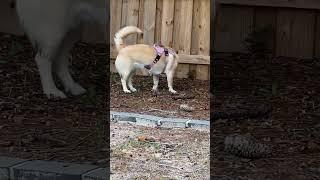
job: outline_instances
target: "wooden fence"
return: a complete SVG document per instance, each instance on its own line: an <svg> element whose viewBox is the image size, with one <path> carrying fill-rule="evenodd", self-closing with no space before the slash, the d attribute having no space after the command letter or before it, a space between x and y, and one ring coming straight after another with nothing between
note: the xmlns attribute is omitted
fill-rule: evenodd
<svg viewBox="0 0 320 180"><path fill-rule="evenodd" d="M243 42L244 39L253 29L263 25L271 25L273 30L270 38L269 47L274 56L285 56L301 58L305 58L320 57L320 1L314 0L292 0L294 1L283 0L216 0L220 5L217 17L216 31L214 48L215 52L244 52L245 50Z"/></svg>
<svg viewBox="0 0 320 180"><path fill-rule="evenodd" d="M143 39L138 39L136 35L131 35L126 38L126 44L144 43L152 45L153 43L161 41L162 44L174 48L178 53L180 57L180 62L176 73L176 77L181 78L186 78L190 77L195 79L208 80L209 78L209 70L210 58L209 54L210 48L210 0L110 0L110 16L111 20L110 27L110 39L113 40L114 34L122 27L129 25L135 25L142 29L144 33ZM114 63L114 58L116 57L117 53L114 46L114 42L112 41L110 48L112 60L110 68L112 72L115 72ZM141 75L146 75L147 71L142 71L137 73Z"/></svg>

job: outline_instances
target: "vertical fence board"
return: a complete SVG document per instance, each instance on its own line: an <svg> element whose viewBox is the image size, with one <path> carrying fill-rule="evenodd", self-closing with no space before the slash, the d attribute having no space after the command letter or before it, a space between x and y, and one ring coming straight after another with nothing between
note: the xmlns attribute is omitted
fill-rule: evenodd
<svg viewBox="0 0 320 180"><path fill-rule="evenodd" d="M128 0L127 3L127 16L125 25L129 25L138 26L139 14L139 0ZM126 39L126 43L130 45L132 44L136 44L137 42L137 35L135 34L131 35L129 35Z"/></svg>
<svg viewBox="0 0 320 180"><path fill-rule="evenodd" d="M191 49L191 54L208 55L209 55L210 47L210 1L204 0L196 0L198 1L194 1L193 14L192 34ZM196 68L196 79L205 80L207 80L209 76L209 66L207 65L197 65Z"/></svg>
<svg viewBox="0 0 320 180"><path fill-rule="evenodd" d="M194 1L193 14L192 34L191 49L191 54L209 55L210 47L210 1L208 0L196 0Z"/></svg>
<svg viewBox="0 0 320 180"><path fill-rule="evenodd" d="M138 27L145 33L144 29L145 25L145 20L147 17L147 15L145 13L145 4L150 1L143 0L139 0L139 4ZM140 75L143 76L148 75L148 72L146 70L142 69L138 69L136 72L136 75ZM139 36L137 39L137 43L144 43L145 35L144 33L144 36Z"/></svg>
<svg viewBox="0 0 320 180"><path fill-rule="evenodd" d="M207 65L197 65L196 74L196 79L203 80L208 80L209 74L209 66Z"/></svg>
<svg viewBox="0 0 320 180"><path fill-rule="evenodd" d="M122 0L111 0L110 3L110 14L111 12L112 16L110 16L110 52L113 57L116 53L116 51L114 42L113 38L116 32L120 29L121 25L121 18Z"/></svg>
<svg viewBox="0 0 320 180"><path fill-rule="evenodd" d="M318 58L320 57L320 15L319 11L316 15L316 23L315 27L316 25L315 34L315 42L314 47L315 45L314 49L315 53L314 51L314 56Z"/></svg>
<svg viewBox="0 0 320 180"><path fill-rule="evenodd" d="M115 66L115 62L116 61L112 60L110 62L110 72L115 73L117 73Z"/></svg>
<svg viewBox="0 0 320 180"><path fill-rule="evenodd" d="M255 28L258 28L266 26L270 26L272 30L268 36L268 47L266 48L272 52L276 51L275 50L275 44L274 46L276 39L276 26L277 28L276 21L277 17L276 14L276 10L272 8L261 8L257 7L259 8L255 8Z"/></svg>
<svg viewBox="0 0 320 180"><path fill-rule="evenodd" d="M122 13L121 18L121 27L122 27L126 26L127 22L128 14L128 1L130 0L122 0L122 8L121 15ZM112 13L111 16L113 16Z"/></svg>
<svg viewBox="0 0 320 180"><path fill-rule="evenodd" d="M279 56L288 56L300 58L307 57L313 57L314 37L314 30L315 14L313 11L309 11L301 10L297 11L289 10L285 9L278 12L277 21L277 35L276 54Z"/></svg>
<svg viewBox="0 0 320 180"><path fill-rule="evenodd" d="M174 28L174 32L173 36L174 42L173 40L175 50L176 50L180 53L186 54L190 54L191 44L191 40L192 22L193 4L193 0L176 0L175 7Z"/></svg>
<svg viewBox="0 0 320 180"><path fill-rule="evenodd" d="M144 12L144 8L145 0L139 0L139 9L138 22L138 26L143 32L144 24L144 18L145 20L144 15L145 17ZM137 43L143 43L143 38L144 40L143 36L138 36L137 41Z"/></svg>
<svg viewBox="0 0 320 180"><path fill-rule="evenodd" d="M157 42L161 41L161 36L162 20L162 16L163 0L157 0L156 9L156 23L155 36L154 41ZM173 1L175 0L171 0Z"/></svg>
<svg viewBox="0 0 320 180"><path fill-rule="evenodd" d="M175 76L178 78L189 78L189 71L190 67L189 69L190 65L188 64L179 64L176 70Z"/></svg>
<svg viewBox="0 0 320 180"><path fill-rule="evenodd" d="M144 3L144 29L143 27L144 34L143 39L145 44L150 44L150 45L154 43L155 30L155 26L156 8L156 0L146 0Z"/></svg>
<svg viewBox="0 0 320 180"><path fill-rule="evenodd" d="M191 40L192 22L193 4L193 0L176 0L174 10L175 8L174 20L173 41L173 46L176 51L180 54L190 54L191 46ZM188 78L189 70L189 64L179 64L177 70L177 77L182 78Z"/></svg>
<svg viewBox="0 0 320 180"><path fill-rule="evenodd" d="M251 7L242 7L226 6L222 6L220 10L220 15L216 18L218 18L219 26L217 26L216 35L215 52L241 52L245 51L244 43L243 42L248 33L252 31L253 21L254 9Z"/></svg>
<svg viewBox="0 0 320 180"><path fill-rule="evenodd" d="M163 0L163 9L162 14L161 33L161 41L163 45L171 47L173 46L173 38L172 40L173 34L173 30L174 12L174 1L172 0Z"/></svg>

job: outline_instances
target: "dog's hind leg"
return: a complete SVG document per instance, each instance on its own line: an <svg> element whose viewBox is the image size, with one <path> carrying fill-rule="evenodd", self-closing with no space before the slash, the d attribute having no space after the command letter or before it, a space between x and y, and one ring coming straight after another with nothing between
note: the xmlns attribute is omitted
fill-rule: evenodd
<svg viewBox="0 0 320 180"><path fill-rule="evenodd" d="M131 91L132 92L136 92L137 90L133 87L132 80L134 72L131 72L128 78L128 84L129 88Z"/></svg>
<svg viewBox="0 0 320 180"><path fill-rule="evenodd" d="M68 64L69 66L69 61L68 57L70 53L70 51L75 43L79 38L81 33L77 32L73 32L66 34L66 35L60 46L59 52L57 55L54 66L55 69L54 69L58 77L61 81L65 89L65 91L69 92L73 95L79 95L85 93L86 91L84 88L74 81L69 71Z"/></svg>
<svg viewBox="0 0 320 180"><path fill-rule="evenodd" d="M174 57L171 55L169 55L168 59L168 63L166 68L165 71L167 78L168 87L170 92L174 94L175 94L178 92L173 89L173 79L175 70L177 66L177 62L174 62Z"/></svg>
<svg viewBox="0 0 320 180"><path fill-rule="evenodd" d="M42 85L43 91L47 96L49 98L53 97L56 98L66 98L66 95L56 87L53 79L52 72L52 61L53 55L56 51L56 48L53 48L47 47L42 50L45 50L45 53L38 51L35 58L36 63L38 67L41 81Z"/></svg>

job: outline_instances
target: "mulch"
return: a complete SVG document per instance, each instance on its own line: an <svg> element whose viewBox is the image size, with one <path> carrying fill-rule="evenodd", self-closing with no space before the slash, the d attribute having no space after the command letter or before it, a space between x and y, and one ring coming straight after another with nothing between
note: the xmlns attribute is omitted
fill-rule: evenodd
<svg viewBox="0 0 320 180"><path fill-rule="evenodd" d="M7 156L31 159L54 160L72 162L80 162L105 166L107 163L108 147L106 131L108 126L106 119L107 115L108 99L106 91L108 84L106 80L107 72L106 49L104 44L91 45L83 43L78 43L72 51L72 73L76 80L88 90L87 94L80 97L73 97L63 100L48 100L42 93L39 74L34 59L34 53L30 44L26 37L22 36L16 36L5 34L0 34L0 117L1 121L0 126L0 155ZM60 84L57 85L61 88Z"/></svg>
<svg viewBox="0 0 320 180"><path fill-rule="evenodd" d="M211 154L212 160L211 169L215 179L320 179L320 123L319 119L320 105L320 101L319 94L320 90L319 61L315 59L298 59L281 57L270 59L261 59L239 54L233 55L218 55L215 61L215 75L213 93L213 104L211 104L212 114L216 114L220 112L236 111L245 112L257 111L260 107L268 107L268 113L259 116L246 118L237 117L218 119L212 122L213 126L213 132L211 132ZM266 144L273 149L271 157L255 159L248 159L234 156L229 154L224 151L224 140L227 135L236 134L250 134L262 143Z"/></svg>
<svg viewBox="0 0 320 180"><path fill-rule="evenodd" d="M152 91L153 79L149 76L144 77L142 76L133 76L133 85L137 90L137 92L130 94L123 93L119 75L117 74L112 74L110 81L111 85L110 110L124 112L129 112L152 115L163 117L172 117L198 119L209 120L210 108L209 81L205 81L186 79L174 79L174 88L179 94L173 95L168 91L166 79L165 77L160 78L159 87L159 93L155 95ZM193 110L189 112L180 108L181 105L185 105Z"/></svg>
<svg viewBox="0 0 320 180"><path fill-rule="evenodd" d="M239 54L237 55L218 57L214 62L215 72L211 103L211 114L216 115L226 113L233 114L232 118L217 118L212 123L214 127L211 138L212 171L216 177L239 179L320 179L320 123L318 119L320 115L320 99L318 95L320 90L319 61L315 59L297 59L281 57L272 59L261 59ZM0 33L0 155L36 159L82 162L106 166L108 149L106 131L108 124L105 119L109 100L106 92L109 84L106 78L108 70L105 45L91 45L79 42L73 50L72 67L75 79L89 91L86 95L71 98L64 100L48 100L42 93L38 72L33 58L34 54L28 40L24 37L12 36ZM122 93L117 74L110 77L111 95L110 109L114 110L172 117L181 117L197 119L209 119L209 81L175 79L174 87L181 95L172 95L167 91L165 78L161 78L160 85L160 94L154 96L151 91L152 85L152 77L134 77L134 83L139 92L130 95ZM223 142L225 137L234 133L249 133L258 140L273 147L272 157L256 159L248 159L236 157L225 152ZM179 110L180 104L187 104L195 109L192 113ZM175 98L178 96L192 96L189 98ZM250 116L256 111L263 112Z"/></svg>

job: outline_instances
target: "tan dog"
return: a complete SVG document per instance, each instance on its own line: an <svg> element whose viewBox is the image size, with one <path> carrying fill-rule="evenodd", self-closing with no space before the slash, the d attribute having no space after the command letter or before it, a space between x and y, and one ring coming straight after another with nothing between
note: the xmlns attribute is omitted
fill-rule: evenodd
<svg viewBox="0 0 320 180"><path fill-rule="evenodd" d="M142 44L138 44L125 46L125 45L122 39L130 34L137 33L142 35L143 33L140 29L134 26L127 26L118 31L115 35L114 39L118 55L115 62L115 66L121 78L122 87L124 92L127 93L136 92L137 90L133 87L132 82L132 77L136 69L143 69L147 65L151 66L149 73L153 75L153 86L152 90L156 92L158 91L159 75L164 72L166 74L169 91L172 93L177 93L173 88L173 78L176 68L178 65L178 55L172 52L168 53L168 56L162 56L157 62L153 62L157 56L157 52L153 46Z"/></svg>

